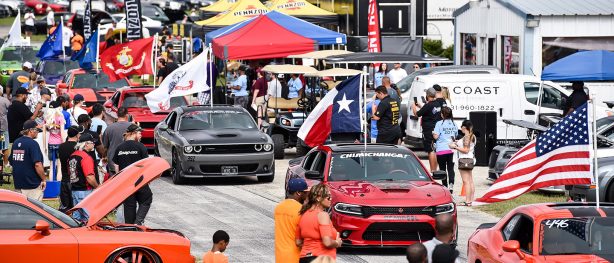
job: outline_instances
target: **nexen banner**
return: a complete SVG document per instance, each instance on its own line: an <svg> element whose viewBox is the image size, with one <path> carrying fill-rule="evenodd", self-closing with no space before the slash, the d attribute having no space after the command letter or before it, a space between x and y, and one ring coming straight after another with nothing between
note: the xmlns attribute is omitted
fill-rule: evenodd
<svg viewBox="0 0 614 263"><path fill-rule="evenodd" d="M133 40L142 39L142 35L141 12L141 5L140 0L125 0L126 21L127 25L126 27L127 33L127 38L129 41Z"/></svg>

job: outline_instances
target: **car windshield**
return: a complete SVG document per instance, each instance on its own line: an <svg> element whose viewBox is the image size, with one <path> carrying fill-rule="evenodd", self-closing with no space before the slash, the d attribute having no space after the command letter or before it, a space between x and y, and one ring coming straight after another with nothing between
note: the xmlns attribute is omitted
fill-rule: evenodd
<svg viewBox="0 0 614 263"><path fill-rule="evenodd" d="M614 258L614 243L611 241L614 240L614 218L609 217L567 218L548 219L541 222L541 238L540 255L558 255L587 254L596 255L608 259L611 263Z"/></svg>
<svg viewBox="0 0 614 263"><path fill-rule="evenodd" d="M79 66L78 62L74 61L67 61L63 62L59 61L49 61L45 62L42 74L45 75L62 75L68 70L70 70L79 68Z"/></svg>
<svg viewBox="0 0 614 263"><path fill-rule="evenodd" d="M16 48L12 49L4 50L2 56L2 61L28 61L33 63L34 62L39 60L36 57L36 53L38 52L30 47L24 47L22 48Z"/></svg>
<svg viewBox="0 0 614 263"><path fill-rule="evenodd" d="M252 117L243 111L229 110L206 110L204 111L197 111L187 112L182 115L180 125L180 130L208 130L231 129L256 129L256 125Z"/></svg>
<svg viewBox="0 0 614 263"><path fill-rule="evenodd" d="M428 72L424 70L419 70L413 72L401 80L396 84L399 89L400 89L401 93L405 93L406 91L410 89L411 85L416 77L428 74Z"/></svg>
<svg viewBox="0 0 614 263"><path fill-rule="evenodd" d="M370 181L379 181L383 180L390 181L402 180L419 181L430 181L429 177L417 159L411 154L383 152L355 152L351 153L339 153L333 154L329 176L328 180L333 181L359 180Z"/></svg>
<svg viewBox="0 0 614 263"><path fill-rule="evenodd" d="M132 108L148 108L147 102L145 96L147 92L126 92L124 95L121 107ZM178 107L182 106L187 105L186 101L185 101L184 97L172 97L170 101L170 109L168 110Z"/></svg>
<svg viewBox="0 0 614 263"><path fill-rule="evenodd" d="M76 74L75 77L72 88L84 88L101 89L105 88L113 90L119 88L129 85L126 79L120 79L114 82L110 82L109 78L106 74L87 73L83 74Z"/></svg>
<svg viewBox="0 0 614 263"><path fill-rule="evenodd" d="M52 215L67 225L72 228L75 227L79 227L79 223L77 222L69 216L35 199L28 198L27 197L28 201Z"/></svg>
<svg viewBox="0 0 614 263"><path fill-rule="evenodd" d="M613 122L614 122L614 118L606 117L602 118L601 118L596 121L596 130L599 131L608 126Z"/></svg>

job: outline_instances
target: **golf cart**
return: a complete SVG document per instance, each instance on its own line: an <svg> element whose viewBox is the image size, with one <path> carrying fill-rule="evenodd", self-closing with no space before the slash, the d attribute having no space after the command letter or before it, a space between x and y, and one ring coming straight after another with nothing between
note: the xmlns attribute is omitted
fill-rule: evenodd
<svg viewBox="0 0 614 263"><path fill-rule="evenodd" d="M266 133L272 138L274 145L274 153L275 159L283 159L285 155L284 150L287 148L297 147L297 154L306 154L305 149L301 148L298 143L297 133L307 116L307 111L314 107L315 103L306 96L306 92L302 92L301 96L297 98L288 99L281 97L270 97L266 99L267 108L263 118L262 116L261 130ZM267 65L261 70L269 74L275 74L282 85L279 89L288 89L285 80L287 74L300 74L304 75L309 73L313 74L318 71L312 67L293 65ZM256 110L262 112L261 107Z"/></svg>

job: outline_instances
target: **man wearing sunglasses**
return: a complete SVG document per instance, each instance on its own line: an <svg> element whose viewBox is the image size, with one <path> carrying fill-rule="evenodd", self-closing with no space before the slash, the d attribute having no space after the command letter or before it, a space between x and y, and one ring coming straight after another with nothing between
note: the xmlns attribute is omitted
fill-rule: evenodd
<svg viewBox="0 0 614 263"><path fill-rule="evenodd" d="M285 262L299 262L300 248L295 244L296 236L296 230L300 217L299 212L308 194L308 186L306 182L303 178L291 178L288 182L288 198L281 202L274 210L275 232L275 252L276 262L280 263Z"/></svg>
<svg viewBox="0 0 614 263"><path fill-rule="evenodd" d="M95 147L94 138L90 133L82 133L75 148L77 150L72 154L68 160L68 173L70 177L73 205L77 205L81 201L91 194L93 190L99 186L99 185L96 179L96 173L95 171L96 167L93 159L89 153L93 151ZM73 218L80 221L87 220L87 215L81 215L80 211L73 212Z"/></svg>

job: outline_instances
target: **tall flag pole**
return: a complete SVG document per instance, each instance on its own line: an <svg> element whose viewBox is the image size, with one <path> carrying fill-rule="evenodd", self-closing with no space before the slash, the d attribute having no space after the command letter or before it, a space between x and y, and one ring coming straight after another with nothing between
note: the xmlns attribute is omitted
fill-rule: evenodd
<svg viewBox="0 0 614 263"><path fill-rule="evenodd" d="M100 53L100 45L99 38L101 34L100 29L100 24L97 24L97 31L96 31L98 35L96 37L96 72L99 73L100 65L99 61ZM105 34L106 36L106 31Z"/></svg>
<svg viewBox="0 0 614 263"><path fill-rule="evenodd" d="M85 39L89 39L92 33L91 16L91 0L86 0L86 4L83 19L83 34Z"/></svg>
<svg viewBox="0 0 614 263"><path fill-rule="evenodd" d="M208 61L209 69L209 75L208 75L210 86L209 84L210 90L209 96L210 104L212 107L213 105L213 97L214 87L215 87L213 83L214 76L213 75L213 68L215 65L213 59L214 58L211 44L210 42L208 47L209 51L209 63Z"/></svg>
<svg viewBox="0 0 614 263"><path fill-rule="evenodd" d="M126 30L127 40L130 41L141 39L143 35L142 32L142 25L141 18L142 14L141 7L141 0L125 0L126 24Z"/></svg>
<svg viewBox="0 0 614 263"><path fill-rule="evenodd" d="M153 87L155 90L156 86L157 70L157 60L158 42L158 33L156 33L154 37L154 43L152 60L153 78Z"/></svg>
<svg viewBox="0 0 614 263"><path fill-rule="evenodd" d="M596 108L594 98L596 98L596 94L592 92L590 98L590 102L592 113L592 119L588 119L592 124L592 134L593 150L592 148L593 165L592 167L593 175L596 187L595 191L596 199L596 206L598 210L600 207L600 192L598 166L598 162L597 147L598 143L597 138L597 132L595 116L596 116Z"/></svg>

